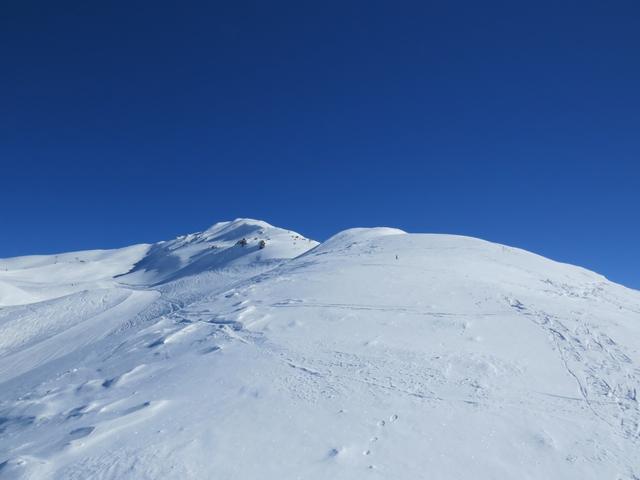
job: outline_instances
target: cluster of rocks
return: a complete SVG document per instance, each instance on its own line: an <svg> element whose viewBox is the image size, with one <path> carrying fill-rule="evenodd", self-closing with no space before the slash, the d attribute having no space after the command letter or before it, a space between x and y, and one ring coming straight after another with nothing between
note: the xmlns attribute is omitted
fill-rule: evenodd
<svg viewBox="0 0 640 480"><path fill-rule="evenodd" d="M242 246L240 247L244 247L248 245L248 242L246 238L243 238L240 240L235 244ZM258 243L259 250L260 249L264 249L266 246L266 241L263 239L261 239Z"/></svg>

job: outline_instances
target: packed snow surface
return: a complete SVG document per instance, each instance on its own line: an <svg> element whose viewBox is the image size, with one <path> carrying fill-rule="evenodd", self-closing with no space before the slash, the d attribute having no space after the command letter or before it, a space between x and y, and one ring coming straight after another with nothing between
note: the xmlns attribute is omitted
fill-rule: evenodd
<svg viewBox="0 0 640 480"><path fill-rule="evenodd" d="M0 260L0 479L636 479L640 478L640 292L609 282L600 275L516 249L467 237L407 233L391 228L350 229L320 244L257 220L240 219L170 241L121 249Z"/></svg>

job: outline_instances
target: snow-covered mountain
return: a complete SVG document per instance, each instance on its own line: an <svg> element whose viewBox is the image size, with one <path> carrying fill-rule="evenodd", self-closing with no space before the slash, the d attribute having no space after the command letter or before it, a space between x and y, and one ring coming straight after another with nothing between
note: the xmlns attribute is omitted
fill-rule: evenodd
<svg viewBox="0 0 640 480"><path fill-rule="evenodd" d="M640 479L640 292L623 287L579 267L557 263L528 252L467 237L407 233L391 228L353 229L342 232L321 244L257 220L237 219L176 240L109 251L95 251L0 260L0 478L69 479Z"/></svg>

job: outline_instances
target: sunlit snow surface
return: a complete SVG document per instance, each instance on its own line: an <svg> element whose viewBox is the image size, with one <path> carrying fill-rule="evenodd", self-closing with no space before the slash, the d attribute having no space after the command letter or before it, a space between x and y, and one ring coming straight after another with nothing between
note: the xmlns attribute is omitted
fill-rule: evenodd
<svg viewBox="0 0 640 480"><path fill-rule="evenodd" d="M116 250L0 260L0 479L636 479L640 477L640 294L583 269L550 261L525 251L459 236L409 234L393 229L355 229L342 232L321 245L259 221L241 219L171 241Z"/></svg>

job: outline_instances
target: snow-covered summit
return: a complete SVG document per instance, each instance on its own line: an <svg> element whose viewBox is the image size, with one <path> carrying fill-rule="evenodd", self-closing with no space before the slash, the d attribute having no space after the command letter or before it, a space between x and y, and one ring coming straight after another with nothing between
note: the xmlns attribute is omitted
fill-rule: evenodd
<svg viewBox="0 0 640 480"><path fill-rule="evenodd" d="M240 219L216 224L205 231L134 249L112 270L113 278L72 294L22 306L0 307L0 478L52 479L65 478L148 479L157 478L304 479L415 478L640 479L640 405L640 293L610 282L598 274L514 248L463 236L413 234L390 228L349 229L320 244L256 220ZM16 265L40 265L41 260L4 260L15 280Z"/></svg>
<svg viewBox="0 0 640 480"><path fill-rule="evenodd" d="M221 222L217 223L205 231L181 236L174 240L160 242L151 246L146 256L140 260L129 273L119 279L124 283L152 285L207 271L226 269L246 268L252 266L262 268L295 257L316 246L317 242L308 239L295 232L278 228L263 221L243 218L239 218L233 221Z"/></svg>
<svg viewBox="0 0 640 480"><path fill-rule="evenodd" d="M233 236L244 235L250 234L250 233L255 231L278 230L282 230L264 221L248 218L236 218L235 220L218 222L207 229L206 232L215 235L220 235L226 233L232 233Z"/></svg>
<svg viewBox="0 0 640 480"><path fill-rule="evenodd" d="M407 233L400 229L385 227L374 227L372 228L351 228L337 233L321 244L321 248L324 252L333 249L348 248L359 243L390 235L403 235Z"/></svg>

